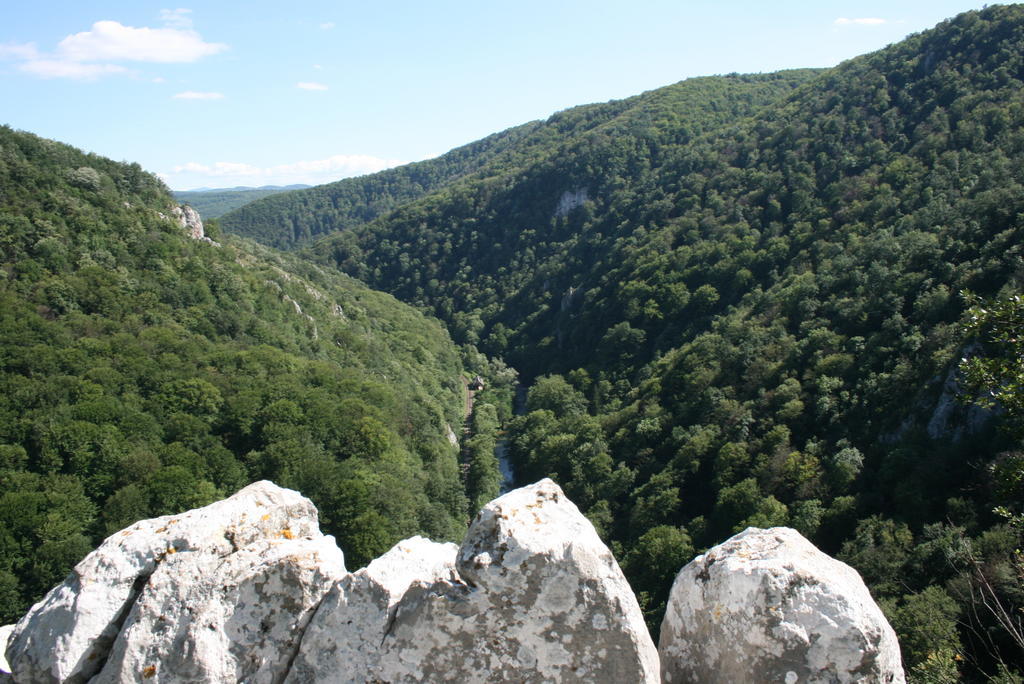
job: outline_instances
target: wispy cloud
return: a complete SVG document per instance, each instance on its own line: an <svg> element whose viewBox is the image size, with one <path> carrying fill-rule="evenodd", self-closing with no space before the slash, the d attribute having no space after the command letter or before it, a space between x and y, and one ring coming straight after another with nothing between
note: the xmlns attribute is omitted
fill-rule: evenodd
<svg viewBox="0 0 1024 684"><path fill-rule="evenodd" d="M119 65L86 63L55 59L34 59L18 65L21 71L43 78L67 78L79 80L94 80L105 75L124 74L130 73L131 70Z"/></svg>
<svg viewBox="0 0 1024 684"><path fill-rule="evenodd" d="M334 28L336 23L332 22L325 22L319 24L319 27L324 30L329 30Z"/></svg>
<svg viewBox="0 0 1024 684"><path fill-rule="evenodd" d="M851 25L874 26L881 25L889 23L887 19L874 17L852 18L841 17L833 21L834 25Z"/></svg>
<svg viewBox="0 0 1024 684"><path fill-rule="evenodd" d="M192 20L190 16L192 9L179 8L177 9L161 9L159 14L161 22L166 26L173 28L179 28L188 29L192 27Z"/></svg>
<svg viewBox="0 0 1024 684"><path fill-rule="evenodd" d="M39 57L39 53L35 43L26 43L24 44L10 43L0 44L0 59L31 60Z"/></svg>
<svg viewBox="0 0 1024 684"><path fill-rule="evenodd" d="M173 99L198 100L217 100L224 99L225 96L221 93L217 92L207 92L185 91L172 95Z"/></svg>
<svg viewBox="0 0 1024 684"><path fill-rule="evenodd" d="M164 28L132 27L110 20L96 21L89 30L65 36L51 53L40 52L34 43L0 45L0 59L19 61L18 70L45 78L69 78L81 80L92 80L106 75L132 73L129 69L116 62L188 63L228 50L228 45L204 41L198 32L191 30L190 9L161 10Z"/></svg>
<svg viewBox="0 0 1024 684"><path fill-rule="evenodd" d="M191 162L173 167L172 173L166 175L172 187L183 187L182 182L189 187L211 183L230 186L237 185L292 184L296 183L321 184L341 179L375 172L403 164L402 160L380 158L368 155L334 155L323 159L303 161L264 167L238 162L217 162L210 164Z"/></svg>
<svg viewBox="0 0 1024 684"><path fill-rule="evenodd" d="M324 91L328 90L328 86L320 83L314 82L298 82L296 85L297 88L305 90L318 91Z"/></svg>

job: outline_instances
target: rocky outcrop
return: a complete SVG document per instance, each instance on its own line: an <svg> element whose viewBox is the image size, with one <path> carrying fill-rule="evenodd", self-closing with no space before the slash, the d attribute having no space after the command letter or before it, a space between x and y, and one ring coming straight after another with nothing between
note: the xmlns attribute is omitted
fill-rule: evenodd
<svg viewBox="0 0 1024 684"><path fill-rule="evenodd" d="M201 218L198 212L189 205L180 205L172 208L172 215L193 239L201 239L205 237L204 228Z"/></svg>
<svg viewBox="0 0 1024 684"><path fill-rule="evenodd" d="M219 247L219 244L205 235L205 230L199 213L193 208L187 204L172 207L171 212L173 217L192 239L203 241Z"/></svg>
<svg viewBox="0 0 1024 684"><path fill-rule="evenodd" d="M546 480L493 501L477 516L461 548L420 538L406 540L359 572L345 573L341 551L318 531L316 511L307 499L267 482L253 484L227 500L183 514L144 521L110 537L17 624L8 653L17 682L152 680L156 682L193 681L301 682L464 680L657 682L658 656L644 625L640 609L616 562L587 520L552 481Z"/></svg>
<svg viewBox="0 0 1024 684"><path fill-rule="evenodd" d="M403 542L365 568L339 581L324 600L308 628L287 682L387 681L392 682L450 681L657 682L657 653L645 627L640 609L616 562L589 522L551 480L544 480L493 501L476 517L461 548L417 538Z"/></svg>
<svg viewBox="0 0 1024 684"><path fill-rule="evenodd" d="M117 679L117 667L130 666L149 678L171 672L167 664L198 657L223 663L235 659L243 672L254 671L230 652L213 652L212 641L231 650L235 642L251 644L269 636L277 625L246 622L246 617L272 611L285 626L301 621L304 607L315 600L304 596L317 575L344 575L343 558L331 539L319 533L316 508L298 493L258 481L225 500L182 514L141 521L111 536L79 564L62 584L50 591L17 625L6 652L17 682L83 681L103 671L100 680ZM301 584L272 598L265 581ZM224 631L223 638L197 639L200 630ZM274 569L246 568L247 561L273 563ZM331 583L324 581L318 591L325 594ZM279 601L275 607L254 602ZM251 681L263 681L255 672Z"/></svg>
<svg viewBox="0 0 1024 684"><path fill-rule="evenodd" d="M286 681L290 683L369 681L379 677L383 658L391 656L386 645L401 600L412 586L433 586L436 582L457 582L455 563L458 547L454 544L439 544L418 536L403 541L365 568L349 575L336 583L324 599L306 630L300 651Z"/></svg>
<svg viewBox="0 0 1024 684"><path fill-rule="evenodd" d="M749 528L687 564L674 581L661 631L660 652L663 681L671 682L742 681L747 682L904 682L897 638L855 570L821 552L797 532L787 528L758 529Z"/></svg>
<svg viewBox="0 0 1024 684"><path fill-rule="evenodd" d="M377 678L389 682L438 681L650 682L658 681L658 658L635 597L611 554L588 521L551 480L510 492L488 504L473 521L456 559L458 578L410 588L399 604L383 646L387 653Z"/></svg>
<svg viewBox="0 0 1024 684"><path fill-rule="evenodd" d="M299 494L261 481L223 501L182 514L142 521L110 537L22 619L12 633L7 654L16 682L320 682L419 681L658 682L659 656L647 632L636 600L614 559L589 522L551 480L544 480L491 501L475 518L461 547L416 537L403 541L365 568L349 574L334 540L319 533L316 508ZM662 632L660 667L664 681L902 682L896 639L854 571L822 554L791 529L748 530L693 561L676 578Z"/></svg>
<svg viewBox="0 0 1024 684"><path fill-rule="evenodd" d="M574 209L581 206L588 201L589 197L588 189L584 188L580 188L570 191L566 191L560 196L552 218L557 218L566 216Z"/></svg>

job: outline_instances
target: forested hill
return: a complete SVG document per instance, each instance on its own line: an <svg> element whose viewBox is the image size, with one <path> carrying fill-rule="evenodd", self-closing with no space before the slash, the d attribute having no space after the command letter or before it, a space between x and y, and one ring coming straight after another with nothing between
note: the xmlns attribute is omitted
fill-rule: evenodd
<svg viewBox="0 0 1024 684"><path fill-rule="evenodd" d="M431 311L447 322L454 337L507 360L536 381L528 393L527 413L510 423L511 449L521 481L552 475L619 549L632 584L643 594L654 626L675 569L692 553L747 525L792 525L860 570L900 632L908 667L926 681L974 680L1006 663L1024 662L1024 640L999 615L1019 616L1024 603L1020 532L992 510L1018 510L1024 500L1018 443L997 429L1001 421L961 404L954 373L960 358L979 349L961 327L966 289L990 296L1020 290L1024 205L1024 7L995 6L956 17L927 32L821 73L703 79L686 82L566 138L535 162L453 184L316 244L310 254Z"/></svg>
<svg viewBox="0 0 1024 684"><path fill-rule="evenodd" d="M266 478L302 491L318 504L324 529L337 536L349 567L357 567L412 533L455 540L464 532L467 506L448 429L462 422L461 363L443 327L412 309L349 278L246 241L218 236L221 245L191 239L169 215L175 203L162 183L135 164L120 164L3 126L0 139L0 624L14 621L106 535L141 518L181 511L225 497L250 481Z"/></svg>
<svg viewBox="0 0 1024 684"><path fill-rule="evenodd" d="M282 187L276 186L267 186L256 188L247 187L214 189L187 191L172 191L173 195L177 201L183 204L188 204L198 211L204 220L217 218L232 210L262 198L298 189L303 189L310 186L299 185Z"/></svg>
<svg viewBox="0 0 1024 684"><path fill-rule="evenodd" d="M564 152L567 141L573 147L593 132L602 137L624 134L628 137L643 136L656 125L671 125L676 138L689 138L710 125L742 117L806 80L814 72L804 70L766 76L696 79L631 98L605 104L580 106L557 114L543 122L531 122L456 149L440 157L365 176L261 199L224 215L220 220L226 230L280 248L292 248L329 233L360 226L419 198L455 186L512 182L516 175Z"/></svg>

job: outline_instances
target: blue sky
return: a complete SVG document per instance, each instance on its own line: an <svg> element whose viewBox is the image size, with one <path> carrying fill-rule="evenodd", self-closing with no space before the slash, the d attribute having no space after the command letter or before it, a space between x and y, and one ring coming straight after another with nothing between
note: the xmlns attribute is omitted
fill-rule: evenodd
<svg viewBox="0 0 1024 684"><path fill-rule="evenodd" d="M173 189L324 182L434 156L487 135L580 104L623 98L694 76L826 66L878 49L984 3L946 0L871 2L728 0L633 0L627 3L601 0L431 1L225 1L177 5L146 0L8 0L0 10L0 122L116 159L134 161L163 176Z"/></svg>

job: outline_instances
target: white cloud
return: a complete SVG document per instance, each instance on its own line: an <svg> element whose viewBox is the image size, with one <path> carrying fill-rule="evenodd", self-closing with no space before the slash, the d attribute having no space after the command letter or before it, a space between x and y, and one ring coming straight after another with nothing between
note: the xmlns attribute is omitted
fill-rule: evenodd
<svg viewBox="0 0 1024 684"><path fill-rule="evenodd" d="M225 96L221 93L217 92L208 92L186 91L173 95L173 99L202 100L215 100L224 99Z"/></svg>
<svg viewBox="0 0 1024 684"><path fill-rule="evenodd" d="M159 14L161 22L166 26L176 28L192 28L192 21L190 16L192 9L179 8L177 9L161 9Z"/></svg>
<svg viewBox="0 0 1024 684"><path fill-rule="evenodd" d="M324 30L329 30L334 28L336 23L332 22L325 22L320 24L319 23L319 27Z"/></svg>
<svg viewBox="0 0 1024 684"><path fill-rule="evenodd" d="M193 187L212 184L224 187L239 185L264 185L271 184L284 185L302 183L314 185L330 182L344 178L368 174L403 164L403 160L378 158L368 155L334 155L324 159L303 161L266 167L261 167L239 162L218 162L211 164L191 162L173 167L171 174L167 174L171 187Z"/></svg>
<svg viewBox="0 0 1024 684"><path fill-rule="evenodd" d="M93 64L62 60L42 59L33 59L18 65L18 69L27 73L44 78L68 78L80 80L94 80L102 76L117 74L123 74L130 73L130 70L122 66L111 64Z"/></svg>
<svg viewBox="0 0 1024 684"><path fill-rule="evenodd" d="M839 17L834 22L835 25L866 25L871 26L876 25L880 25L888 23L887 19L874 17L854 18Z"/></svg>
<svg viewBox="0 0 1024 684"><path fill-rule="evenodd" d="M182 63L193 62L203 57L219 53L227 49L225 44L204 42L196 31L167 28L154 29L146 27L138 28L123 25L115 21L99 21L94 23L91 30L67 36L58 45L58 54L68 60L82 62L125 60L164 63Z"/></svg>
<svg viewBox="0 0 1024 684"><path fill-rule="evenodd" d="M0 44L0 59L30 60L39 58L39 52L34 43L18 44L12 42L7 44Z"/></svg>
<svg viewBox="0 0 1024 684"><path fill-rule="evenodd" d="M296 84L297 88L305 90L320 91L324 91L328 90L328 86L320 83L312 82L300 82Z"/></svg>
<svg viewBox="0 0 1024 684"><path fill-rule="evenodd" d="M318 64L314 64L313 67L313 69L318 70L322 70L322 65Z"/></svg>
<svg viewBox="0 0 1024 684"><path fill-rule="evenodd" d="M90 81L105 75L133 73L130 69L114 63L119 62L190 63L228 49L226 44L206 42L198 33L190 29L189 9L161 10L161 18L168 26L164 28L133 27L109 20L95 22L89 30L69 35L60 41L52 53L41 53L33 43L0 45L0 59L16 60L21 71L45 78L69 78Z"/></svg>

